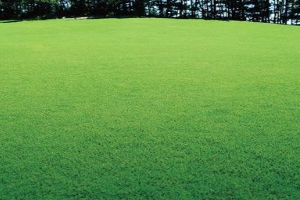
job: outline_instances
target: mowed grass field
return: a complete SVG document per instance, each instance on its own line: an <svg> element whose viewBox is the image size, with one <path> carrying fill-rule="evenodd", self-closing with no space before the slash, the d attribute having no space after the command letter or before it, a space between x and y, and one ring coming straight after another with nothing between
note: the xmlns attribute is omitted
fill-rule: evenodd
<svg viewBox="0 0 300 200"><path fill-rule="evenodd" d="M30 21L14 23L0 23L0 200L23 199L97 199L104 200L131 199L138 200L151 199L155 200L246 199L283 199L296 200L300 198L300 27L244 22L231 22L192 20L153 19L104 19L100 20L64 20Z"/></svg>

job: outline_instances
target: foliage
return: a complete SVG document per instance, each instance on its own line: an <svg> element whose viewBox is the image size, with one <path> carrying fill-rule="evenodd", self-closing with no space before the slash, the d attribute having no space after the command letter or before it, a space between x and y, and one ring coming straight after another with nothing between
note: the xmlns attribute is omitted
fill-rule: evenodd
<svg viewBox="0 0 300 200"><path fill-rule="evenodd" d="M10 19L14 18L21 19L39 17L43 18L64 17L89 16L106 17L154 17L189 18L220 19L226 20L230 19L237 20L243 20L273 23L288 24L300 24L300 15L299 0L211 0L13 0L0 0L0 19Z"/></svg>

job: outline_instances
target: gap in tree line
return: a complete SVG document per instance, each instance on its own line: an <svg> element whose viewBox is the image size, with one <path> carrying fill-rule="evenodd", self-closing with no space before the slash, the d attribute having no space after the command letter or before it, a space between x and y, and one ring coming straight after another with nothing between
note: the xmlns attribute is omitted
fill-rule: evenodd
<svg viewBox="0 0 300 200"><path fill-rule="evenodd" d="M4 20L11 19L40 19L70 17L78 17L87 16L103 18L108 17L151 17L174 18L191 18L229 20L235 20L261 22L270 23L300 25L300 0L0 0L0 19Z"/></svg>

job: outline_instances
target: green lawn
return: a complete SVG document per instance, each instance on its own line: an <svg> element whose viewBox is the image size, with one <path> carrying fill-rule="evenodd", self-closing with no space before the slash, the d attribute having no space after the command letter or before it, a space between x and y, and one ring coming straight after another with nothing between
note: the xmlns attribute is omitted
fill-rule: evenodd
<svg viewBox="0 0 300 200"><path fill-rule="evenodd" d="M0 23L0 200L20 199L25 200L38 199L49 200L72 199L114 200L121 199L135 200L148 199L154 200L255 199L261 200L276 199L300 200L300 27L244 22L230 22L195 20L149 19L102 19L96 20L64 20L30 21L14 23Z"/></svg>

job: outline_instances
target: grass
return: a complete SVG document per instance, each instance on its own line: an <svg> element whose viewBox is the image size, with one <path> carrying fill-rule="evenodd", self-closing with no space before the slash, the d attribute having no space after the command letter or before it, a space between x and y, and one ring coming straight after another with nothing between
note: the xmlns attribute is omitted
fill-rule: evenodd
<svg viewBox="0 0 300 200"><path fill-rule="evenodd" d="M105 19L101 20L55 20L12 23L0 23L0 200L17 199L105 199L109 200L122 199L162 199L194 200L205 199L265 199L300 199L300 47L300 27L244 22L229 22L194 20L148 19Z"/></svg>

